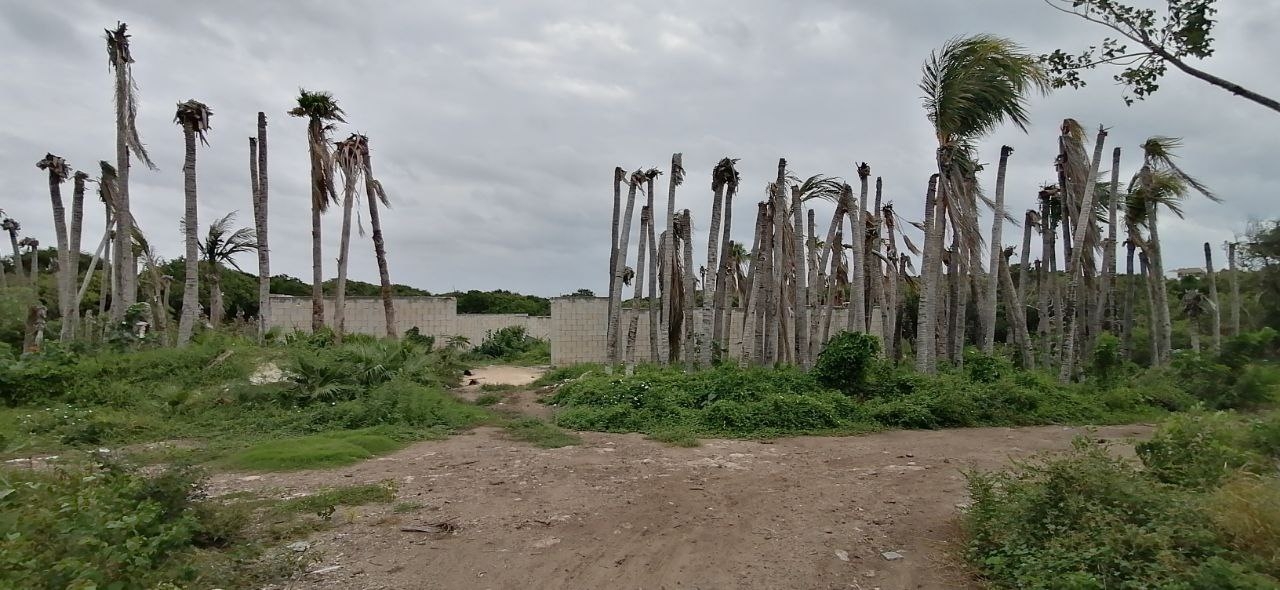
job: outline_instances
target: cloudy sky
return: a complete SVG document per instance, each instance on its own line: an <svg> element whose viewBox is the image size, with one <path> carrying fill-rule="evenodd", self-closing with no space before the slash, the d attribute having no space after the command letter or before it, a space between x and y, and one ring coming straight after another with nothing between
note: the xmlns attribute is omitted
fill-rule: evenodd
<svg viewBox="0 0 1280 590"><path fill-rule="evenodd" d="M183 208L181 130L171 122L176 102L195 97L214 109L210 146L199 151L200 223L237 209L244 225L252 225L246 147L260 109L270 118L272 272L308 277L310 258L305 123L285 115L300 87L332 91L349 116L338 137L355 130L370 136L375 168L395 207L385 218L392 279L435 291L503 288L546 295L606 287L612 168L667 167L672 151L683 151L688 178L676 205L693 210L696 230L705 233L710 207L709 170L721 156L739 157L744 186L734 209L736 238L749 243L754 207L782 155L801 176L819 173L855 178L854 161L868 161L901 215L919 218L934 144L919 98L920 67L929 52L953 36L984 32L1007 36L1038 52L1085 45L1103 32L1033 0L862 2L663 1L636 3L577 0L444 2L177 2L166 0L31 2L2 0L0 130L1 207L45 244L54 244L46 179L33 165L49 150L96 175L98 159L114 159L114 114L102 29L122 20L129 23L141 100L138 127L160 171L135 167L131 187L136 218L167 258L182 253L177 224ZM1249 219L1276 215L1273 182L1266 181L1267 159L1280 152L1280 115L1172 71L1154 98L1127 108L1107 72L1099 71L1088 88L1034 99L1030 134L1003 129L981 145L984 161L995 162L1001 143L1015 147L1008 181L1010 210L1031 207L1038 185L1052 180L1057 124L1064 116L1111 128L1109 143L1126 149L1122 176L1134 173L1140 140L1155 133L1186 138L1181 163L1228 200L1223 206L1192 198L1185 220L1167 220L1166 268L1198 264L1203 241L1219 243L1244 230ZM1222 3L1216 55L1202 67L1270 96L1280 96L1280 72L1267 63L1280 52L1280 0ZM354 242L352 278L377 282L371 243L365 237ZM326 217L326 277L334 274L339 213ZM95 245L101 233L101 211L93 199L83 241ZM1019 230L1009 227L1005 242L1015 242ZM983 183L994 183L994 165Z"/></svg>

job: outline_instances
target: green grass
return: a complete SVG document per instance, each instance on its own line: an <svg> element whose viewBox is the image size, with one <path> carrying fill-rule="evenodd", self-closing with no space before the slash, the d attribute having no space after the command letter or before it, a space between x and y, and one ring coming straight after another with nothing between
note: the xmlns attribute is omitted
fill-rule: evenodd
<svg viewBox="0 0 1280 590"><path fill-rule="evenodd" d="M535 418L518 418L507 422L504 426L508 436L516 440L529 443L542 448L555 448L581 444L582 440L577 434L569 432Z"/></svg>
<svg viewBox="0 0 1280 590"><path fill-rule="evenodd" d="M536 387L543 387L557 385L563 382L578 378L588 373L604 373L603 365L587 363L553 368L534 381L532 385Z"/></svg>
<svg viewBox="0 0 1280 590"><path fill-rule="evenodd" d="M665 443L672 446L689 448L701 446L701 442L690 430L683 428L675 428L667 430L658 430L647 437L656 441Z"/></svg>
<svg viewBox="0 0 1280 590"><path fill-rule="evenodd" d="M486 383L480 386L480 391L487 392L508 392L518 390L519 386L505 383L495 384Z"/></svg>
<svg viewBox="0 0 1280 590"><path fill-rule="evenodd" d="M396 497L396 488L393 482L388 481L377 484L366 484L329 488L310 495L286 500L276 505L274 511L284 513L315 513L324 511L329 508L340 506L360 506L394 501Z"/></svg>
<svg viewBox="0 0 1280 590"><path fill-rule="evenodd" d="M348 465L402 448L405 444L373 429L326 433L302 437L281 439L260 443L231 456L226 461L227 466L237 469L257 471L277 471L324 468Z"/></svg>

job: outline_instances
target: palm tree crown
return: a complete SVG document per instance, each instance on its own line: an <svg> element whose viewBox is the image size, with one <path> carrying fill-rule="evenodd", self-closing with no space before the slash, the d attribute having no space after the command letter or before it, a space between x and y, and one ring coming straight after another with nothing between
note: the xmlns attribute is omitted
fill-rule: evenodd
<svg viewBox="0 0 1280 590"><path fill-rule="evenodd" d="M1035 57L1010 40L990 35L977 35L972 37L951 39L939 50L932 52L924 67L924 76L919 88L925 93L924 104L930 121L934 124L940 146L945 146L974 139L990 132L1007 119L1025 131L1028 120L1025 106L1027 94L1032 90L1047 92L1050 87L1048 76Z"/></svg>
<svg viewBox="0 0 1280 590"><path fill-rule="evenodd" d="M190 99L184 102L178 103L174 118L174 123L190 128L197 136L203 144L208 145L206 133L210 128L209 121L213 111L205 104L194 99Z"/></svg>
<svg viewBox="0 0 1280 590"><path fill-rule="evenodd" d="M45 157L37 162L36 165L39 169L47 171L60 182L65 181L70 175L70 168L65 160L61 157L48 153Z"/></svg>

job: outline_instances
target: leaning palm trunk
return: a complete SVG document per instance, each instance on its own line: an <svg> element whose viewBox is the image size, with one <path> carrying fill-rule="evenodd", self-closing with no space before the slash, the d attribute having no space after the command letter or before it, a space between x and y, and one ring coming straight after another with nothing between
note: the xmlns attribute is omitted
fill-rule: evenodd
<svg viewBox="0 0 1280 590"><path fill-rule="evenodd" d="M615 265L610 297L613 303L608 332L613 335L608 344L609 348L609 364L615 366L622 362L623 348L623 335L620 330L621 318L622 289L626 266L627 252L634 210L635 198L642 172L638 170L629 178L628 196L624 215L621 222L618 244L619 253Z"/></svg>
<svg viewBox="0 0 1280 590"><path fill-rule="evenodd" d="M836 293L836 282L838 259L842 254L842 249L840 243L842 239L842 227L845 214L846 197L843 193L836 203L826 236L825 246L819 254L818 264L819 270L819 285L826 290L822 298L823 308L819 323L819 350L826 345L830 332L830 326L834 312Z"/></svg>
<svg viewBox="0 0 1280 590"><path fill-rule="evenodd" d="M26 275L22 263L22 258L16 229L6 226L6 230L9 235L13 253L13 259L14 273L19 282L25 281ZM12 220L6 220L7 225Z"/></svg>
<svg viewBox="0 0 1280 590"><path fill-rule="evenodd" d="M371 232L376 261L379 269L380 293L383 302L385 330L388 338L394 340L398 337L392 284L389 274L389 268L384 236L380 220L380 211L379 206L390 207L389 200L382 185L373 175L371 157L367 140L364 136L359 136L366 200L369 206Z"/></svg>
<svg viewBox="0 0 1280 590"><path fill-rule="evenodd" d="M677 278L675 273L677 256L675 245L676 237L674 229L675 223L675 189L683 182L682 153L674 153L671 160L666 213L666 224L663 236L662 293L661 316L661 331L666 341L671 342L673 337L674 309L675 302L673 298ZM663 363L674 363L678 360L670 349L662 359Z"/></svg>
<svg viewBox="0 0 1280 590"><path fill-rule="evenodd" d="M1231 308L1230 312L1231 334L1233 337L1239 335L1241 330L1240 317L1240 306L1241 308L1238 274L1236 264L1236 255L1237 245L1234 241L1228 244L1228 262L1231 298Z"/></svg>
<svg viewBox="0 0 1280 590"><path fill-rule="evenodd" d="M650 350L649 360L651 364L659 364L661 360L659 331L660 313L658 306L659 301L657 291L659 269L658 258L659 254L656 233L656 221L653 215L656 210L650 205L650 217L646 242L649 248L648 295L649 332ZM653 183L652 178L649 183L649 193L653 193Z"/></svg>
<svg viewBox="0 0 1280 590"><path fill-rule="evenodd" d="M1010 271L1009 258L1012 254L1012 248L1006 249L996 264L1004 293L1006 309L1006 315L1009 320L1010 329L1021 354L1023 369L1033 369L1035 366L1033 345L1030 338L1020 293L1015 289Z"/></svg>
<svg viewBox="0 0 1280 590"><path fill-rule="evenodd" d="M1211 345L1214 352L1221 350L1221 318L1216 275L1213 262L1211 246L1207 241L1204 245L1206 272L1209 282L1209 298L1211 317Z"/></svg>
<svg viewBox="0 0 1280 590"><path fill-rule="evenodd" d="M193 333L199 306L199 270L200 256L198 246L198 231L196 167L196 130L191 121L182 121L185 147L185 156L183 169L184 181L184 209L183 228L185 235L185 268L182 310L180 315L177 339L177 347L186 346L190 341ZM125 230L125 220L130 215L120 214L118 232ZM120 242L117 238L117 249Z"/></svg>
<svg viewBox="0 0 1280 590"><path fill-rule="evenodd" d="M1085 259L1084 243L1092 222L1096 178L1101 162L1107 131L1100 127L1097 135L1090 171L1085 183L1075 227L1075 234L1072 250L1075 254L1071 257L1065 302L1066 307L1063 313L1065 322L1062 362L1059 368L1059 381L1065 383L1070 381L1074 372L1076 359L1077 336L1080 328L1077 317L1083 298L1080 288L1080 281Z"/></svg>
<svg viewBox="0 0 1280 590"><path fill-rule="evenodd" d="M250 140L251 166L255 228L257 244L259 298L258 321L258 338L260 342L264 339L271 323L270 294L270 252L268 244L268 212L269 197L267 139L267 122L265 113L259 111L257 121L257 138Z"/></svg>
<svg viewBox="0 0 1280 590"><path fill-rule="evenodd" d="M922 260L921 289L919 300L919 316L917 328L916 369L923 373L931 374L936 372L937 325L940 293L939 284L941 277L942 247L945 219L937 213L939 200L937 194L941 184L939 174L933 174L930 178L925 201L925 217L923 222L925 229L925 241Z"/></svg>
<svg viewBox="0 0 1280 590"><path fill-rule="evenodd" d="M850 202L847 206L851 230L850 240L852 246L851 291L849 296L850 306L847 329L853 332L867 332L865 299L866 287L866 258L864 250L866 232L864 214L868 193L869 166L864 162L859 165L857 170L860 181L860 196L858 202Z"/></svg>
<svg viewBox="0 0 1280 590"><path fill-rule="evenodd" d="M98 263L109 244L112 236L112 228L109 224L104 230L104 235L92 257L88 268L85 273L84 279L80 286L75 298L75 308L78 309L86 294L90 285ZM105 301L105 294L99 296Z"/></svg>
<svg viewBox="0 0 1280 590"><path fill-rule="evenodd" d="M998 290L1000 286L1000 272L1003 246L1002 235L1005 213L1004 207L1005 197L1005 185L1008 161L1013 149L1005 144L1001 149L997 175L992 230L990 241L990 254L988 280L986 298L983 302L983 333L982 349L984 353L991 354L994 348ZM1015 308L1006 309L1006 317L1020 310ZM1008 318L1011 324L1013 319Z"/></svg>

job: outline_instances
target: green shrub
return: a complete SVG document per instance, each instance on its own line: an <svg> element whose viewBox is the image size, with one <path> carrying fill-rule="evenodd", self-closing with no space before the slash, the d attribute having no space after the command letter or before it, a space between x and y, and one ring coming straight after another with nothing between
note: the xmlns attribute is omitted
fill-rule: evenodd
<svg viewBox="0 0 1280 590"><path fill-rule="evenodd" d="M848 395L863 395L868 368L880 351L880 341L870 334L843 331L831 337L826 346L819 354L812 372L815 379L824 386L842 391Z"/></svg>
<svg viewBox="0 0 1280 590"><path fill-rule="evenodd" d="M537 419L528 417L510 421L504 426L507 432L513 439L529 443L542 448L555 448L573 445L581 444L581 438L575 434L561 429Z"/></svg>
<svg viewBox="0 0 1280 590"><path fill-rule="evenodd" d="M1109 386L1118 378L1125 361L1120 349L1120 340L1114 335L1109 332L1104 332L1098 336L1095 344L1090 365L1091 376L1105 386Z"/></svg>
<svg viewBox="0 0 1280 590"><path fill-rule="evenodd" d="M475 354L493 359L516 360L522 358L527 358L532 353L539 356L545 347L547 361L549 358L549 342L529 336L524 326L508 326L495 331L488 331L483 341L471 351Z"/></svg>
<svg viewBox="0 0 1280 590"><path fill-rule="evenodd" d="M586 374L594 372L603 372L603 366L598 364L579 364L563 367L557 367L548 371L535 380L532 385L538 387L542 387L561 384L563 382L579 378Z"/></svg>
<svg viewBox="0 0 1280 590"><path fill-rule="evenodd" d="M993 383L1014 373L1016 369L1008 358L997 355L986 354L976 349L970 348L965 351L964 371L970 380L981 383Z"/></svg>
<svg viewBox="0 0 1280 590"><path fill-rule="evenodd" d="M1257 463L1259 456L1248 448L1245 431L1236 417L1223 413L1195 412L1174 416L1160 426L1149 440L1139 443L1136 447L1137 453L1149 473L1160 481L1181 486L1204 487L1216 485L1236 469Z"/></svg>

